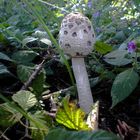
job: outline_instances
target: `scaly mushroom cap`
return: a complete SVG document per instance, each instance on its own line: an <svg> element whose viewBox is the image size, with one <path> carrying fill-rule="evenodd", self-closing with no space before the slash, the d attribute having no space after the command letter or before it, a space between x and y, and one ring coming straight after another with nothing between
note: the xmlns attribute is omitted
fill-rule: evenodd
<svg viewBox="0 0 140 140"><path fill-rule="evenodd" d="M87 55L91 52L93 48L93 44L95 43L95 36L93 28L91 23L88 18L83 15L83 14L77 12L75 13L71 13L66 16L63 20L61 26L61 28L59 34L59 43L62 48L66 54L67 54L73 57L83 57Z"/></svg>

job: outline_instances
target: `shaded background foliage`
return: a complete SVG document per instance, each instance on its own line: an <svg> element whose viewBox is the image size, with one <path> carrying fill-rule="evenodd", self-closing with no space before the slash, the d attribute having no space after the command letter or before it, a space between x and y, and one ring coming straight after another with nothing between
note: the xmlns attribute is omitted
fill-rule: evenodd
<svg viewBox="0 0 140 140"><path fill-rule="evenodd" d="M45 132L39 131L39 136L43 138L44 134L46 134L46 130L45 125L53 125L52 123L46 124L45 120L51 119L44 116L45 112L41 115L40 110L49 110L51 108L46 101L42 103L42 96L48 93L54 92L72 86L67 70L64 65L64 62L62 57L51 40L49 36L45 31L39 19L35 15L34 11L29 6L27 2L30 2L39 15L43 20L56 40L57 40L61 22L65 15L71 12L80 11L89 17L94 27L97 40L95 46L95 50L90 54L86 60L87 66L91 81L91 87L94 82L102 85L101 83L107 80L109 85L109 93L112 97L112 108L129 96L135 89L139 91L139 71L140 67L139 60L139 55L140 15L140 0L70 0L72 1L64 0L43 0L26 1L22 0L1 0L0 3L0 92L11 101L11 96L13 99L14 94L18 95L18 92L22 86L29 78L31 74L35 69L37 64L40 64L46 55L51 56L47 60L43 69L30 86L31 93L24 99L30 103L30 97L32 97L32 93L36 96L32 98L36 104L31 105L31 109L28 105L29 117L20 112L21 114L13 117L15 119L14 124L18 122L21 119L22 115L26 118L30 118L34 117L37 121L42 119L41 126L45 127ZM6 105L11 109L13 107L3 104L1 99L1 104L0 117L7 116L7 118L13 114L19 112L16 110L3 114ZM137 48L133 53L129 53L127 49L128 45L133 40ZM3 120L0 124L4 127L3 130L8 126L13 125L13 123ZM32 131L32 137L37 140L37 131ZM56 98L58 105L62 97L62 95ZM22 108L23 104L20 100L19 106ZM30 126L39 126L31 122ZM123 83L125 88L122 91L121 89ZM75 97L74 92L70 92ZM111 103L109 103L109 107L111 107ZM126 77L130 77L127 80ZM42 106L46 106L43 109ZM43 105L46 103L47 106ZM69 58L67 58L68 62Z"/></svg>

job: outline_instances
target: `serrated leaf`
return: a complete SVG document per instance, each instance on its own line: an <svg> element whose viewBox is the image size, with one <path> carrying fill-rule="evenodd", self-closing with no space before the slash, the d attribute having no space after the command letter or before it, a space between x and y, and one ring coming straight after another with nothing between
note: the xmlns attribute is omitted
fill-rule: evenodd
<svg viewBox="0 0 140 140"><path fill-rule="evenodd" d="M1 122L0 120L0 126L7 127L12 125L19 121L22 117L22 114L21 114L15 110L15 109L10 106L10 104L6 103L2 104L0 106L0 118Z"/></svg>
<svg viewBox="0 0 140 140"><path fill-rule="evenodd" d="M31 63L31 60L32 62L34 58L39 55L39 54L33 51L23 50L24 51L19 51L15 53L12 55L12 59L16 61L21 64L27 64Z"/></svg>
<svg viewBox="0 0 140 140"><path fill-rule="evenodd" d="M1 60L12 61L12 59L11 59L5 54L0 52L0 58Z"/></svg>
<svg viewBox="0 0 140 140"><path fill-rule="evenodd" d="M37 98L38 97L42 94L44 88L46 77L45 70L42 70L33 81L31 85L31 86L36 93L35 92Z"/></svg>
<svg viewBox="0 0 140 140"><path fill-rule="evenodd" d="M31 129L31 135L34 140L44 140L44 138L48 132L48 125L50 125L52 121L50 117L46 115L44 111L38 111L33 114L31 114L29 115L33 117L36 122L39 122L40 128L41 129L36 128L36 125L30 121L30 127L34 129Z"/></svg>
<svg viewBox="0 0 140 140"><path fill-rule="evenodd" d="M93 46L95 46L95 50L101 54L106 54L108 52L112 51L112 46L109 45L105 43L100 41L96 41L95 45Z"/></svg>
<svg viewBox="0 0 140 140"><path fill-rule="evenodd" d="M85 114L80 108L78 109L74 103L69 104L69 97L65 97L67 98L64 98L62 104L63 102L63 108L59 108L56 115L56 121L61 124L71 129L80 130L89 130L88 126L84 120Z"/></svg>
<svg viewBox="0 0 140 140"><path fill-rule="evenodd" d="M27 43L36 41L37 40L39 39L37 38L32 37L29 37L25 38L22 42L22 44L24 47Z"/></svg>
<svg viewBox="0 0 140 140"><path fill-rule="evenodd" d="M120 49L113 51L109 53L104 56L104 61L108 63L113 65L120 66L126 65L132 62L132 59L128 59L124 57L128 54L127 50L120 50L122 49L118 50Z"/></svg>
<svg viewBox="0 0 140 140"><path fill-rule="evenodd" d="M23 65L18 65L17 68L17 74L19 78L23 83L26 82L32 73L34 69L35 68Z"/></svg>
<svg viewBox="0 0 140 140"><path fill-rule="evenodd" d="M40 41L49 46L52 46L52 44L50 40L46 38L42 38L41 40L40 38Z"/></svg>
<svg viewBox="0 0 140 140"><path fill-rule="evenodd" d="M18 92L12 96L12 98L17 104L18 102L19 107L20 106L25 110L27 110L34 106L37 102L37 100L34 94L29 91L22 90Z"/></svg>
<svg viewBox="0 0 140 140"><path fill-rule="evenodd" d="M56 129L51 131L50 131L48 135L46 136L45 140L121 140L121 139L112 133L110 133L106 131L101 130L97 131L91 131L93 132L87 131L70 131L62 129Z"/></svg>
<svg viewBox="0 0 140 140"><path fill-rule="evenodd" d="M44 88L45 81L46 79L45 70L42 70L35 78L32 82L30 86L32 87L35 92L35 93L38 98L41 94ZM34 67L31 67L23 65L18 65L17 68L17 74L19 78L21 81L21 82L25 83L29 78L34 71Z"/></svg>
<svg viewBox="0 0 140 140"><path fill-rule="evenodd" d="M123 100L131 94L132 92L136 87L139 81L139 76L133 69L129 69L125 71L119 74L118 74L113 83L111 91L112 101L112 107L113 107Z"/></svg>

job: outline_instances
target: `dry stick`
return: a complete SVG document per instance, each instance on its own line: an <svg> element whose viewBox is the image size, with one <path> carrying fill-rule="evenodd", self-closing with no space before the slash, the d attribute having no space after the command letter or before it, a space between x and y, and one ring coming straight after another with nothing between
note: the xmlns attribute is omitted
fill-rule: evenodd
<svg viewBox="0 0 140 140"><path fill-rule="evenodd" d="M35 79L42 69L47 58L50 58L50 54L49 56L45 56L42 62L38 65L37 66L35 69L35 70L31 75L27 81L28 82L25 82L23 86L22 86L20 90L24 90L28 89L28 88L32 83L34 79ZM23 137L28 137L29 136L29 132L27 127L25 129L25 136ZM26 120L26 126L30 126L29 125L29 123L27 119Z"/></svg>
<svg viewBox="0 0 140 140"><path fill-rule="evenodd" d="M0 135L1 133L0 138L2 138L2 137L6 140L10 140L4 133L0 131Z"/></svg>
<svg viewBox="0 0 140 140"><path fill-rule="evenodd" d="M42 69L46 59L42 59L44 60L36 67L34 72L32 73L27 82L25 82L21 89L22 90L26 90L31 84L36 77Z"/></svg>

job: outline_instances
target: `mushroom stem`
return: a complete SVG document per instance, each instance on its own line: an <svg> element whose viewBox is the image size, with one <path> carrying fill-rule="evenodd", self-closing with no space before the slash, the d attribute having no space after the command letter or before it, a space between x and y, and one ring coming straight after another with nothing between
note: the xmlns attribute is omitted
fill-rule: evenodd
<svg viewBox="0 0 140 140"><path fill-rule="evenodd" d="M85 65L84 58L80 57L81 58L77 57L73 57L72 60L72 65L74 74L76 81L78 93L79 103L81 108L87 113L89 113L91 111L93 103L93 99L90 87L88 76Z"/></svg>

